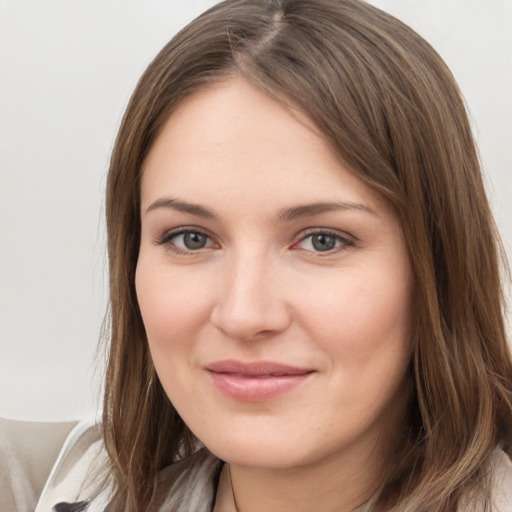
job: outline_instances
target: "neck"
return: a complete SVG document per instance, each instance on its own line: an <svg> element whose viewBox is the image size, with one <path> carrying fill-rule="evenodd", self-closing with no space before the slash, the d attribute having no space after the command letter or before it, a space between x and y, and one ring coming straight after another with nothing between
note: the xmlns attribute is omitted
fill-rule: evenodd
<svg viewBox="0 0 512 512"><path fill-rule="evenodd" d="M291 469L270 469L249 468L232 464L224 468L219 487L218 506L214 511L231 512L254 512L264 510L268 512L308 512L315 510L326 512L352 512L371 498L380 485L381 464L376 463L375 457L376 453L373 451L365 457L352 457L348 454L334 454L327 459L313 464ZM345 464L340 464L343 457Z"/></svg>

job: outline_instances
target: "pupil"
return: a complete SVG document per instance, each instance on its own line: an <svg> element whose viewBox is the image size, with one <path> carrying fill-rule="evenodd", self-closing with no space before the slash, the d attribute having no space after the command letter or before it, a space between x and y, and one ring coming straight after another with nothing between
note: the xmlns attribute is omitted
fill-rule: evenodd
<svg viewBox="0 0 512 512"><path fill-rule="evenodd" d="M184 245L189 249L199 249L203 248L206 244L206 236L200 233L186 233L184 236Z"/></svg>
<svg viewBox="0 0 512 512"><path fill-rule="evenodd" d="M325 251L332 250L335 246L336 241L334 236L330 235L322 234L314 235L312 240L312 244L316 251Z"/></svg>

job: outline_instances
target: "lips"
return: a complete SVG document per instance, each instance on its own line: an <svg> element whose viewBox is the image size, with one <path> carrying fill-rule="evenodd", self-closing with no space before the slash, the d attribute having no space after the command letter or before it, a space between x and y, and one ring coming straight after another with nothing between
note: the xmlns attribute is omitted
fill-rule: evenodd
<svg viewBox="0 0 512 512"><path fill-rule="evenodd" d="M271 399L291 390L306 380L313 374L314 370L285 365L278 363L262 361L246 363L233 360L225 360L209 364L204 368L210 376L216 388L225 395L236 400L257 402Z"/></svg>

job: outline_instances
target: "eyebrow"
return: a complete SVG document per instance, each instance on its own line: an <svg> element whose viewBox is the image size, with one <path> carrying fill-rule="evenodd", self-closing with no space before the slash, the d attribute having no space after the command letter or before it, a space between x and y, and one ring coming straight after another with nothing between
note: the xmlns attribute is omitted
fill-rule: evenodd
<svg viewBox="0 0 512 512"><path fill-rule="evenodd" d="M378 216L375 210L363 204L350 202L320 202L316 203L306 204L283 209L280 211L279 218L280 222L288 222L296 219L334 211L356 210L368 213L372 215ZM215 220L219 218L210 210L200 205L172 198L163 197L156 200L146 209L146 214L160 208L169 208L199 217Z"/></svg>
<svg viewBox="0 0 512 512"><path fill-rule="evenodd" d="M291 221L299 218L311 216L333 211L355 210L365 212L373 215L378 216L375 210L363 204L350 202L322 202L318 203L315 203L297 206L281 210L279 217L279 220L283 222Z"/></svg>
<svg viewBox="0 0 512 512"><path fill-rule="evenodd" d="M208 209L200 205L171 198L164 197L156 200L146 209L146 214L160 208L170 208L179 211L191 214L195 216L211 219L217 219L214 213Z"/></svg>

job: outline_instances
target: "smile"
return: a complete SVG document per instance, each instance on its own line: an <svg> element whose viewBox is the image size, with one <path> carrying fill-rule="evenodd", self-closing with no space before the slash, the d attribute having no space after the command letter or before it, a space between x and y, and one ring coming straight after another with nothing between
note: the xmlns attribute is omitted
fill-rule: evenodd
<svg viewBox="0 0 512 512"><path fill-rule="evenodd" d="M288 366L277 363L265 362L244 363L232 360L216 362L208 365L205 368L217 389L228 397L243 401L257 402L271 399L291 390L300 384L313 374L314 370Z"/></svg>

